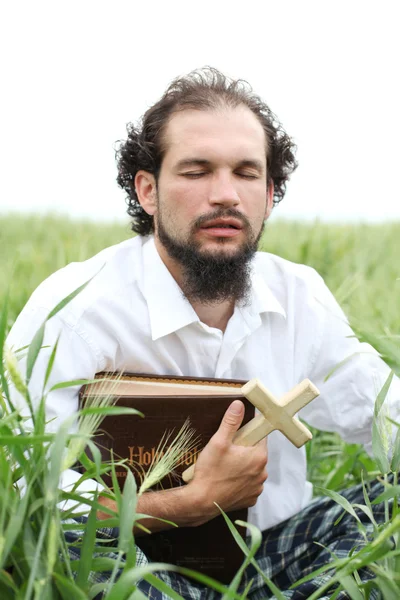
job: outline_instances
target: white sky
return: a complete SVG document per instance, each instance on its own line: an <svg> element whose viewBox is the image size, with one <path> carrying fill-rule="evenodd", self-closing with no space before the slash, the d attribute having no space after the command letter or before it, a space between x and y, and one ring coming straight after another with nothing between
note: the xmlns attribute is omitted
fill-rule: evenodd
<svg viewBox="0 0 400 600"><path fill-rule="evenodd" d="M247 79L277 115L297 143L300 166L290 182L287 195L271 218L280 216L345 220L400 219L399 169L400 105L399 80L400 47L399 34L400 3L396 0L369 1L347 0L269 0L135 1L67 0L3 1L0 17L0 50L3 61L0 119L0 210L55 212L107 220L125 217L124 195L116 183L113 142L125 137L125 124L136 120L160 96L173 77L205 65L212 65L233 77Z"/></svg>

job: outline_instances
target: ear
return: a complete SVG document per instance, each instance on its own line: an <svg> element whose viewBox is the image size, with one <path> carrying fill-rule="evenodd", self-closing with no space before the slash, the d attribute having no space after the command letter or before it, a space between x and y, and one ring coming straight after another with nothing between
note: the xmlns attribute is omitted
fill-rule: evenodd
<svg viewBox="0 0 400 600"><path fill-rule="evenodd" d="M136 191L140 204L147 214L154 215L157 209L157 190L156 181L154 175L144 170L139 170L136 175L134 182Z"/></svg>
<svg viewBox="0 0 400 600"><path fill-rule="evenodd" d="M274 184L272 180L268 183L267 192L267 201L266 208L265 217L264 221L268 219L272 211L273 206L274 188Z"/></svg>

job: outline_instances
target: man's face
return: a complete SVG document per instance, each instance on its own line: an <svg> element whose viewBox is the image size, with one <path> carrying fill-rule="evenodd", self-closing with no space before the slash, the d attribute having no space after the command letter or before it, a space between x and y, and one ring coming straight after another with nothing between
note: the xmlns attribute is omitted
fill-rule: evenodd
<svg viewBox="0 0 400 600"><path fill-rule="evenodd" d="M201 111L189 110L174 114L167 126L165 134L166 151L159 176L157 194L157 206L154 214L156 238L159 238L160 227L178 244L192 243L203 256L210 255L232 256L241 252L246 245L255 243L259 236L265 219L269 214L271 207L266 180L266 144L265 133L255 115L246 107L241 106L234 109L224 108L213 111Z"/></svg>
<svg viewBox="0 0 400 600"><path fill-rule="evenodd" d="M266 156L266 140L262 125L247 107L242 106L234 109L227 108L211 111L186 110L172 116L167 126L164 140L166 149L157 184L152 176L142 171L135 176L143 208L154 216L155 240L159 254L189 299L205 302L220 302L226 300L245 300L250 289L250 262L255 253L264 222L271 212L273 188L267 189Z"/></svg>

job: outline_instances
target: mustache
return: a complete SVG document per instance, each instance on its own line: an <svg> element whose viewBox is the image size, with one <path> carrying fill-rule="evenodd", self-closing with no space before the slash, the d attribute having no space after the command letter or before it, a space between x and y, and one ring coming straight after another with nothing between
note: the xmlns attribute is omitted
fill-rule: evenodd
<svg viewBox="0 0 400 600"><path fill-rule="evenodd" d="M207 222L217 219L222 218L234 218L238 220L242 223L244 229L250 229L251 225L247 217L237 210L232 208L226 209L221 209L199 216L194 222L192 226L192 233L199 229L203 227Z"/></svg>

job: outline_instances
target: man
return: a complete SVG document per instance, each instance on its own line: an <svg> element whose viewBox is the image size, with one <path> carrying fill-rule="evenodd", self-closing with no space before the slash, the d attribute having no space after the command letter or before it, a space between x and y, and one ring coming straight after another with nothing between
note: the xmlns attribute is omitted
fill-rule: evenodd
<svg viewBox="0 0 400 600"><path fill-rule="evenodd" d="M45 344L52 346L60 335L52 382L94 377L94 373L105 370L244 379L259 377L278 397L307 376L320 388L321 396L300 413L311 425L341 434L345 440L371 446L371 424L374 401L389 372L371 348L354 339L344 315L319 276L313 270L255 250L273 205L284 197L286 181L295 168L294 145L269 109L243 82L232 82L214 69L205 69L174 81L159 102L148 110L139 126L131 126L118 154L119 184L126 190L136 238L106 250L82 264L72 264L53 275L36 290L15 324L8 342L18 348L28 342L55 303L95 275L88 287L47 324ZM216 517L215 501L226 511L249 506L249 520L261 528L264 542L257 558L265 573L283 589L329 560L331 550L341 557L363 541L355 525L345 518L340 527L332 527L341 510L326 498L311 502L311 485L307 482L305 449L297 449L276 431L268 437L268 480L266 444L246 449L230 443L243 418L243 405L235 400L227 412L218 431L198 458L194 479L186 487L141 496L138 511L173 521L182 526L195 526ZM64 389L50 395L46 406L53 428L77 410L77 390ZM186 598L212 598L212 593L176 574L161 576ZM246 579L254 578L249 598L267 598L271 594L259 576L249 570ZM285 593L291 598L307 598L321 583L321 577ZM32 377L32 389L40 390L48 355L43 350ZM393 392L387 402L393 419L400 418L399 394ZM153 598L163 597L143 581L142 590ZM145 524L153 530L166 526L151 518ZM63 484L72 484L79 475L68 471ZM350 501L362 498L360 490L347 492ZM324 551L315 542L329 547Z"/></svg>

